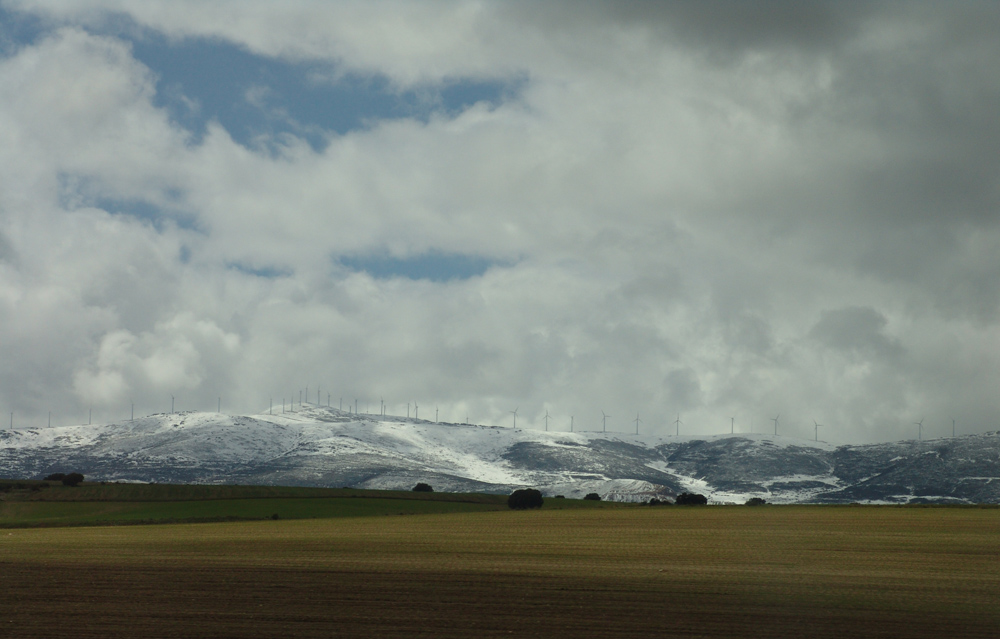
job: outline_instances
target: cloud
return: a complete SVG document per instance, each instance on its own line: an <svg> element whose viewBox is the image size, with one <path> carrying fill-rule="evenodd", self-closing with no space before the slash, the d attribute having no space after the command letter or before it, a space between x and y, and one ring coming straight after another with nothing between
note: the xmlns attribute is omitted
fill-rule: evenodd
<svg viewBox="0 0 1000 639"><path fill-rule="evenodd" d="M212 407L220 394L241 410L260 410L270 399L320 385L333 399L386 400L397 413L410 401L441 406L442 419L499 422L520 405L519 426L539 427L546 411L581 428L600 427L600 410L615 416L614 430L631 430L625 417L640 412L644 429L668 434L679 411L689 433L725 432L734 414L738 431L781 413L782 432L809 437L816 418L832 439L863 441L903 437L916 412L989 429L1000 353L1000 231L997 227L998 46L990 28L999 13L987 5L907 5L582 3L324 4L107 2L7 2L7 13L37 18L38 34L5 49L0 69L0 194L0 354L5 362L0 404L42 416L54 402L64 419L77 419L91 402L112 407L132 395L140 410L162 410L166 395L184 396L184 406ZM363 126L335 126L315 113L339 108L334 100L295 110L273 69L307 69L312 81L348 92L369 78L405 106L414 96L429 95L424 110L375 108ZM230 96L246 109L262 107L278 125L240 132L201 85L162 80L170 52L237 57L245 74ZM426 256L458 256L440 275L421 276ZM442 99L449 87L472 87L487 100ZM155 39L161 57L136 53Z"/></svg>

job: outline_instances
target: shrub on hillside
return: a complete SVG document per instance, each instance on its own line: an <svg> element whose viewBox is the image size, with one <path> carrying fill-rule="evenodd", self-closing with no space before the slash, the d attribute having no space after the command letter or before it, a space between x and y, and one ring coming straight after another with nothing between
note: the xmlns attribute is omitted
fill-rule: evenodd
<svg viewBox="0 0 1000 639"><path fill-rule="evenodd" d="M418 492L433 492L433 488L429 484L420 482L416 484L411 491Z"/></svg>
<svg viewBox="0 0 1000 639"><path fill-rule="evenodd" d="M757 506L766 505L767 501L762 498L758 497L753 497L746 501L745 505L750 506Z"/></svg>
<svg viewBox="0 0 1000 639"><path fill-rule="evenodd" d="M82 474L73 472L75 473L70 473L64 476L61 481L66 486L74 487L78 485L84 481L84 477Z"/></svg>
<svg viewBox="0 0 1000 639"><path fill-rule="evenodd" d="M49 475L44 478L45 481L61 481L67 476L63 473L54 473Z"/></svg>
<svg viewBox="0 0 1000 639"><path fill-rule="evenodd" d="M526 509L540 508L543 504L543 498L541 492L535 489L517 489L508 497L508 506L512 509L517 509L521 510Z"/></svg>
<svg viewBox="0 0 1000 639"><path fill-rule="evenodd" d="M676 505L704 505L708 504L706 496L700 494L682 493L675 498Z"/></svg>
<svg viewBox="0 0 1000 639"><path fill-rule="evenodd" d="M584 500L587 500L600 501L601 499L600 495L596 493L588 493L584 498Z"/></svg>

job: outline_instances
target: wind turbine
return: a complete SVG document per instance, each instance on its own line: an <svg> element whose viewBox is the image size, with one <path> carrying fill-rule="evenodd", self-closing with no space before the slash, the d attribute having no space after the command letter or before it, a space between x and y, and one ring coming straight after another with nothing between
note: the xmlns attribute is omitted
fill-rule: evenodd
<svg viewBox="0 0 1000 639"><path fill-rule="evenodd" d="M385 414L385 410L384 399L381 395L380 398L380 415L384 416Z"/></svg>
<svg viewBox="0 0 1000 639"><path fill-rule="evenodd" d="M512 411L508 411L513 415L513 428L516 429L516 425L517 411L519 410L519 406Z"/></svg>
<svg viewBox="0 0 1000 639"><path fill-rule="evenodd" d="M777 435L778 427L778 422L780 417L780 413L770 420L774 422L774 433L775 437Z"/></svg>
<svg viewBox="0 0 1000 639"><path fill-rule="evenodd" d="M956 430L955 423L956 421L953 417L952 422L953 426L953 430L952 437L954 438L956 435Z"/></svg>
<svg viewBox="0 0 1000 639"><path fill-rule="evenodd" d="M548 431L548 427L549 415L548 411L546 409L545 420L545 428L546 432Z"/></svg>
<svg viewBox="0 0 1000 639"><path fill-rule="evenodd" d="M818 428L823 426L817 423L815 419L814 421L815 435L815 441L818 441Z"/></svg>
<svg viewBox="0 0 1000 639"><path fill-rule="evenodd" d="M415 401L414 404L414 419L419 419L419 406Z"/></svg>
<svg viewBox="0 0 1000 639"><path fill-rule="evenodd" d="M637 411L637 416L635 420L634 420L636 424L636 435L640 434L639 433L639 424L643 421L639 418L639 414Z"/></svg>
<svg viewBox="0 0 1000 639"><path fill-rule="evenodd" d="M914 422L914 425L918 425L918 440L919 442L922 438L922 422L924 421L924 417L922 417L918 422Z"/></svg>
<svg viewBox="0 0 1000 639"><path fill-rule="evenodd" d="M734 434L734 427L735 417L731 417L731 434Z"/></svg>
<svg viewBox="0 0 1000 639"><path fill-rule="evenodd" d="M608 416L608 415L605 414L603 410L602 409L603 427L603 431L606 432L606 420Z"/></svg>
<svg viewBox="0 0 1000 639"><path fill-rule="evenodd" d="M679 418L679 413L678 413L674 423L675 423L675 436L679 436L679 425L684 422L682 422Z"/></svg>
<svg viewBox="0 0 1000 639"><path fill-rule="evenodd" d="M174 412L174 401L175 399L173 395L171 395L171 414L175 413Z"/></svg>
<svg viewBox="0 0 1000 639"><path fill-rule="evenodd" d="M574 432L574 416L571 415L571 432Z"/></svg>

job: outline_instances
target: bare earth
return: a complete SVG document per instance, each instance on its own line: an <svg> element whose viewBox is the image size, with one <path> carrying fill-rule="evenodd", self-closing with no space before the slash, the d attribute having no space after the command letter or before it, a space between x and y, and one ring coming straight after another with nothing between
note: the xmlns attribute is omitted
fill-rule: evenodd
<svg viewBox="0 0 1000 639"><path fill-rule="evenodd" d="M0 636L7 637L494 637L1000 637L1000 514L999 510L805 507L771 508L675 508L488 513L165 526L0 530Z"/></svg>

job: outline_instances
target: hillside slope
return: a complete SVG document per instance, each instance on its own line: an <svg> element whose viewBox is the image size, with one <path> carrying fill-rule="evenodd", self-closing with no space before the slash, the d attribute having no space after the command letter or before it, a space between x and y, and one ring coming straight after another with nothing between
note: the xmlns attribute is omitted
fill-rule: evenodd
<svg viewBox="0 0 1000 639"><path fill-rule="evenodd" d="M593 491L613 500L640 500L687 491L702 492L716 502L742 502L755 495L776 503L821 502L908 502L1000 503L1000 433L918 442L836 447L828 444L758 434L707 437L661 437L612 433L543 432L487 426L433 423L423 420L348 414L333 408L315 406L279 415L230 416L198 412L160 414L114 424L0 432L0 477L40 477L55 471L78 471L95 480L185 483L225 483L407 489L422 480L443 491L506 493L517 487L534 486L546 493L578 497Z"/></svg>

